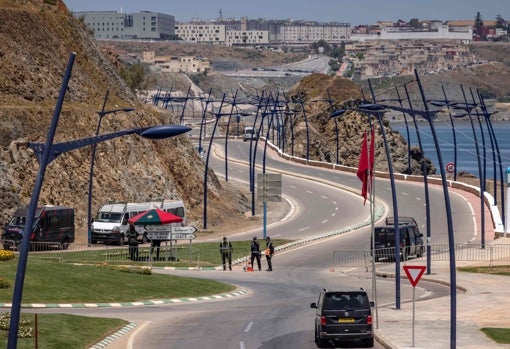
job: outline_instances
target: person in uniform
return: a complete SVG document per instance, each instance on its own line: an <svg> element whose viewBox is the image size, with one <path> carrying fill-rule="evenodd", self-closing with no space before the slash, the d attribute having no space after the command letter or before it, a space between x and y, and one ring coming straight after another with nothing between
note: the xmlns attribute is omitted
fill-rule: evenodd
<svg viewBox="0 0 510 349"><path fill-rule="evenodd" d="M229 270L232 270L232 252L233 250L232 245L230 241L227 241L227 237L225 236L220 244L220 251L222 259L223 269L224 270L226 270L226 261L228 261Z"/></svg>
<svg viewBox="0 0 510 349"><path fill-rule="evenodd" d="M134 225L130 223L127 233L128 242L130 259L134 261L139 259L138 258L138 238L139 234L136 230Z"/></svg>
<svg viewBox="0 0 510 349"><path fill-rule="evenodd" d="M257 236L253 236L253 241L252 239L250 247L251 255L251 266L253 271L254 265L253 266L255 258L256 259L259 272L260 270L261 272L261 265L260 256L261 258L260 246L257 240Z"/></svg>
<svg viewBox="0 0 510 349"><path fill-rule="evenodd" d="M268 267L269 268L265 270L267 271L272 271L272 257L274 254L274 247L272 242L271 241L269 236L267 236L266 239L266 244L265 255Z"/></svg>

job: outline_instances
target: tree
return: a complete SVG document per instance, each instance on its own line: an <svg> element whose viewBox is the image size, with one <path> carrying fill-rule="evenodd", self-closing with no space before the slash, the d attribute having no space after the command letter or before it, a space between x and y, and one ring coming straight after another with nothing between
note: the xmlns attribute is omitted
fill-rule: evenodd
<svg viewBox="0 0 510 349"><path fill-rule="evenodd" d="M413 28L420 28L422 27L421 23L418 18L411 18L409 22L409 26Z"/></svg>
<svg viewBox="0 0 510 349"><path fill-rule="evenodd" d="M483 29L484 25L480 12L477 12L477 14L475 18L474 27L474 28L473 32L479 36L482 37L483 35Z"/></svg>
<svg viewBox="0 0 510 349"><path fill-rule="evenodd" d="M498 14L496 17L496 28L501 28L506 29L507 27L507 22L503 19L501 15Z"/></svg>

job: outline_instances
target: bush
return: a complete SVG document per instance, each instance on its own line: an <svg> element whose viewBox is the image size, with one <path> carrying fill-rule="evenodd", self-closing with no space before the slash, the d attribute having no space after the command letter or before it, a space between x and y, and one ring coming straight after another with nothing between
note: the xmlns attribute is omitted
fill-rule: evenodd
<svg viewBox="0 0 510 349"><path fill-rule="evenodd" d="M14 252L6 250L0 250L0 261L6 261L14 258L15 256Z"/></svg>
<svg viewBox="0 0 510 349"><path fill-rule="evenodd" d="M12 287L12 285L11 281L4 278L0 277L0 289L7 289Z"/></svg>

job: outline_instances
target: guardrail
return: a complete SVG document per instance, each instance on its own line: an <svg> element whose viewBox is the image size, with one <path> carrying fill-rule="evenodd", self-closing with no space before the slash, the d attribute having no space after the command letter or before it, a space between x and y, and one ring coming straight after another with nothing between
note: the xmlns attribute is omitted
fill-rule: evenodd
<svg viewBox="0 0 510 349"><path fill-rule="evenodd" d="M475 261L492 263L497 261L510 262L510 244L488 244L482 249L480 245L470 244L460 244L455 246L455 261ZM331 267L368 267L372 261L372 254L370 250L364 250L362 251L334 251L332 254L332 260ZM450 251L448 245L431 245L431 261L448 261L450 257ZM394 262L394 248L387 249L376 249L376 256L378 256L377 264L390 263ZM409 256L407 260L420 261L426 261L426 253L424 252L423 257Z"/></svg>

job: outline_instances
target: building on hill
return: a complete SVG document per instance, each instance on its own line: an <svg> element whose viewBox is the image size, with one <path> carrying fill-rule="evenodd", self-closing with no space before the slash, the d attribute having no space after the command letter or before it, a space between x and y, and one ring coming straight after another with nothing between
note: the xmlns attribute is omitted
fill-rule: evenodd
<svg viewBox="0 0 510 349"><path fill-rule="evenodd" d="M154 51L146 51L142 53L142 62L149 64L162 72L177 73L183 72L198 73L206 72L211 69L211 63L207 58L203 58L190 56L156 56Z"/></svg>
<svg viewBox="0 0 510 349"><path fill-rule="evenodd" d="M171 15L146 11L130 14L112 11L93 11L91 12L75 12L74 15L78 18L82 18L87 27L93 31L93 35L97 39L109 40L114 39L135 39L166 40L175 38L175 18Z"/></svg>

